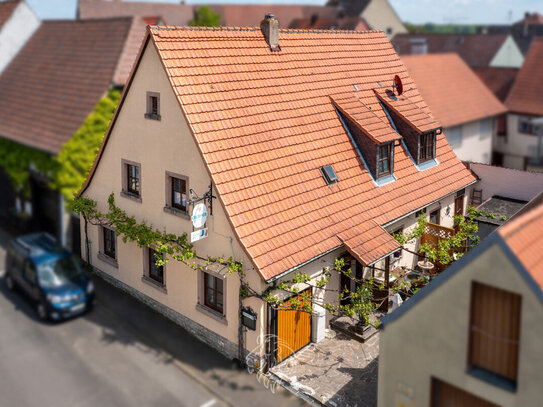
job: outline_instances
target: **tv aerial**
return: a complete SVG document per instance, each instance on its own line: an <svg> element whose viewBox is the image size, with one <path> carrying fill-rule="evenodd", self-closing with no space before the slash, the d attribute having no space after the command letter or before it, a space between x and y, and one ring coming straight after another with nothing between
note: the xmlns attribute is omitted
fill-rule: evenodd
<svg viewBox="0 0 543 407"><path fill-rule="evenodd" d="M397 96L400 96L403 92L403 84L400 77L397 75L395 75L394 78L392 88L394 94L394 91L396 88Z"/></svg>

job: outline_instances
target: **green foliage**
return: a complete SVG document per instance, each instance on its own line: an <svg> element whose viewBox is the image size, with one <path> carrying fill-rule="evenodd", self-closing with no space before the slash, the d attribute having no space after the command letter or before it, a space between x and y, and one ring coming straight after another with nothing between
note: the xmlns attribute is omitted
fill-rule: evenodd
<svg viewBox="0 0 543 407"><path fill-rule="evenodd" d="M13 142L0 137L0 163L10 180L14 189L27 198L30 193L30 182L29 184L30 174L29 169L31 165L37 170L47 177L56 171L56 164L53 160L50 154Z"/></svg>
<svg viewBox="0 0 543 407"><path fill-rule="evenodd" d="M65 143L61 151L55 159L57 169L53 176L52 187L60 191L68 203L71 202L76 194L82 186L87 176L95 158L113 115L120 98L120 92L115 89L111 89L105 97L101 98L93 110L84 121L82 125L69 141Z"/></svg>
<svg viewBox="0 0 543 407"><path fill-rule="evenodd" d="M448 239L443 239L439 240L437 247L426 243L421 245L419 249L419 253L424 254L427 259L433 262L438 262L443 265L451 263L454 259L452 253L459 251L464 247L468 248L478 244L480 239L476 234L478 230L478 225L475 219L483 213L472 207L468 207L468 216L458 215L454 216L454 224L457 229L456 233ZM405 233L394 233L392 234L396 241L403 245L413 239L419 239L423 234L427 224L426 217L422 214L418 217L417 226L410 231ZM485 213L485 216L495 218L495 214ZM456 255L457 259L461 253L457 253Z"/></svg>
<svg viewBox="0 0 543 407"><path fill-rule="evenodd" d="M423 234L427 224L426 218L424 214L420 214L417 219L417 224L411 231L403 233L392 233L393 238L402 246L414 239L419 239Z"/></svg>
<svg viewBox="0 0 543 407"><path fill-rule="evenodd" d="M197 10L193 19L189 20L188 25L191 26L220 27L221 23L221 15L213 12L209 6L202 6Z"/></svg>

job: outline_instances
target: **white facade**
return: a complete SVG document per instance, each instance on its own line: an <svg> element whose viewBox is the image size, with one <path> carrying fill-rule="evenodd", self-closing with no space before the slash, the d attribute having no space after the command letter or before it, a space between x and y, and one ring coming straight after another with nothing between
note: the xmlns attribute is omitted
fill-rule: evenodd
<svg viewBox="0 0 543 407"><path fill-rule="evenodd" d="M490 67L509 68L521 68L524 61L524 57L522 53L516 43L513 39L512 36L508 36L507 38L491 61L489 65Z"/></svg>
<svg viewBox="0 0 543 407"><path fill-rule="evenodd" d="M38 28L41 22L37 15L35 14L25 1L21 1L15 9L8 20L4 24L0 30L0 72L1 74L4 70Z"/></svg>
<svg viewBox="0 0 543 407"><path fill-rule="evenodd" d="M539 193L543 191L543 173L538 173L519 170L475 163L470 163L470 169L481 179L477 185L477 189L482 190L482 202L494 196L499 196L526 201L534 199Z"/></svg>
<svg viewBox="0 0 543 407"><path fill-rule="evenodd" d="M458 157L460 159L464 161L477 162L487 164L491 162L492 142L492 136L495 132L496 127L494 118L483 119L443 129L444 133L451 147Z"/></svg>
<svg viewBox="0 0 543 407"><path fill-rule="evenodd" d="M35 14L25 1L21 1L15 9L10 17L4 24L0 30L0 74L5 69L23 46L39 27L41 22L37 15Z"/></svg>
<svg viewBox="0 0 543 407"><path fill-rule="evenodd" d="M524 170L528 168L528 160L537 155L538 145L538 137L537 135L522 131L524 126L534 117L510 113L507 117L506 135L495 136L494 149L496 153L503 154L503 160L502 165L505 167Z"/></svg>

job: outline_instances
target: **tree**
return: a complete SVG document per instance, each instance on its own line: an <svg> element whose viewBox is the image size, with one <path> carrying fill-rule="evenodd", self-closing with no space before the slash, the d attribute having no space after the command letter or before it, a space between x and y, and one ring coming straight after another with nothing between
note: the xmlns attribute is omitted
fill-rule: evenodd
<svg viewBox="0 0 543 407"><path fill-rule="evenodd" d="M202 6L196 11L193 19L189 20L188 25L191 26L220 27L221 23L221 15L213 12L209 6Z"/></svg>

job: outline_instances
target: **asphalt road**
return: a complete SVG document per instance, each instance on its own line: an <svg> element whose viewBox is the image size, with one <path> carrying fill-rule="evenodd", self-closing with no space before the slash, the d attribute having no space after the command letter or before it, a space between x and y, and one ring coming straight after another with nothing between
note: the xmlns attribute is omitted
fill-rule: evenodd
<svg viewBox="0 0 543 407"><path fill-rule="evenodd" d="M97 281L97 304L91 313L60 323L45 323L38 320L33 305L19 292L9 292L0 277L0 406L12 407L41 406L69 407L103 406L187 406L210 407L231 405L288 406L302 405L301 401L283 391L273 395L245 371L233 368L231 363L172 323L102 281ZM144 328L156 323L155 329L163 331L162 340L167 348L170 341L173 349L181 349L185 352L174 356L160 346L161 340L155 341ZM3 272L7 236L0 228L0 276ZM141 327L130 322L147 319L146 325Z"/></svg>

